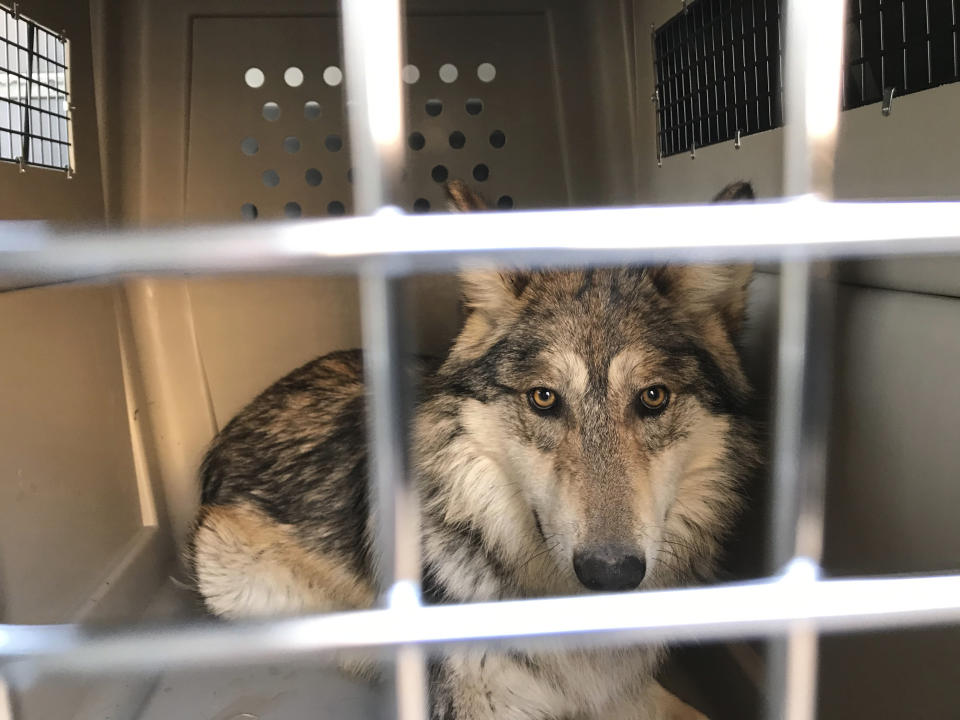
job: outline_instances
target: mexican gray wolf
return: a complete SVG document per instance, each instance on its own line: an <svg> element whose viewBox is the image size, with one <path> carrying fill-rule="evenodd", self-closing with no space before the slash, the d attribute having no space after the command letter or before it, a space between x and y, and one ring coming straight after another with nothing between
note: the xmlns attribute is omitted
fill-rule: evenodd
<svg viewBox="0 0 960 720"><path fill-rule="evenodd" d="M759 463L757 434L746 410L750 393L738 350L751 267L698 265L517 271L470 271L462 277L467 318L446 357L435 369L418 368L424 374L411 431L411 465L421 500L423 592L428 603L452 603L675 587L709 581L742 502L741 487ZM370 608L379 594L369 498L363 362L360 351L341 351L309 362L266 389L219 433L202 464L202 505L189 555L198 588L209 610L228 619ZM433 720L542 720L582 718L703 718L655 681L663 649L646 646L536 652L463 650L435 659L429 668ZM482 209L482 198L456 181L447 190L456 209ZM717 201L753 198L750 185L736 182L717 195Z"/></svg>

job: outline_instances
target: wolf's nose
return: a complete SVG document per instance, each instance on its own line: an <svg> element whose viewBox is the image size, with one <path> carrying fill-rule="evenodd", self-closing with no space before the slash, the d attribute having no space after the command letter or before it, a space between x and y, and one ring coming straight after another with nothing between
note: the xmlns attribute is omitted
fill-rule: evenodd
<svg viewBox="0 0 960 720"><path fill-rule="evenodd" d="M574 567L576 575L582 584L590 590L603 591L617 591L633 589L639 586L645 575L646 565L644 559L634 554L633 550L624 546L606 545L589 547L578 549L574 554Z"/></svg>

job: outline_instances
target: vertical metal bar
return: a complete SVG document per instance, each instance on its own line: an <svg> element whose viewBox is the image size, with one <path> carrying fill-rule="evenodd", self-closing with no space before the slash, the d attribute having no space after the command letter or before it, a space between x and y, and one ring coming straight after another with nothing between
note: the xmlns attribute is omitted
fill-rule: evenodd
<svg viewBox="0 0 960 720"><path fill-rule="evenodd" d="M829 198L832 194L835 144L839 115L844 6L844 0L794 0L787 3L786 33L785 124L785 195L798 195L813 193Z"/></svg>
<svg viewBox="0 0 960 720"><path fill-rule="evenodd" d="M0 720L14 720L14 714L11 694L7 682L1 674L0 677Z"/></svg>
<svg viewBox="0 0 960 720"><path fill-rule="evenodd" d="M401 0L341 0L343 46L352 160L354 169L354 203L357 214L368 214L393 201L404 155L404 110L401 74L403 51L401 40L403 16Z"/></svg>
<svg viewBox="0 0 960 720"><path fill-rule="evenodd" d="M364 371L367 389L368 429L370 450L371 511L376 521L377 568L381 587L387 590L385 600L389 607L400 610L418 607L420 600L420 535L417 491L407 464L407 429L412 397L402 364L401 280L387 276L382 267L374 264L366 268L361 278L361 302L363 323ZM399 649L395 655L392 678L388 672L385 685L394 693L393 713L386 720L424 720L428 715L425 658L421 647L407 646Z"/></svg>
<svg viewBox="0 0 960 720"><path fill-rule="evenodd" d="M401 360L402 304L400 281L386 276L383 267L370 265L361 277L365 378L368 391L368 422L371 457L371 507L376 519L379 574L389 607L400 609L419 605L420 539L417 492L407 471L406 436L410 406ZM403 14L401 0L341 0L341 12L348 113L354 174L354 204L357 214L370 214L395 200L404 154L404 108L401 75L403 52ZM424 720L428 715L425 657L419 647L401 647L395 655L392 677L386 678L395 700L388 716L401 720Z"/></svg>
<svg viewBox="0 0 960 720"><path fill-rule="evenodd" d="M834 302L834 287L830 265L801 262L781 265L780 322L774 450L773 564L776 569L792 557L787 573L798 581L797 593L817 576L822 554L825 476L826 472ZM792 0L787 3L786 45L784 190L788 196L815 195L824 198L832 197L835 149L839 118L845 0ZM811 626L795 625L783 641L770 643L770 717L788 720L811 720L815 717L818 656L818 638Z"/></svg>

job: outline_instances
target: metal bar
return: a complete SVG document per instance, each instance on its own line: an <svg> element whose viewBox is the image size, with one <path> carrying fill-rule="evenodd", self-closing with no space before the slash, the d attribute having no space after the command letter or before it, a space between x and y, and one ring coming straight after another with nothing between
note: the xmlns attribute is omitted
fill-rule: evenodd
<svg viewBox="0 0 960 720"><path fill-rule="evenodd" d="M840 85L842 58L844 0L795 0L787 2L786 33L785 123L784 142L785 194L793 196L812 193L827 197L832 196L834 154L840 107Z"/></svg>
<svg viewBox="0 0 960 720"><path fill-rule="evenodd" d="M137 273L303 272L328 273L359 272L372 258L380 261L385 272L396 275L457 270L465 264L493 260L531 267L589 264L795 260L960 253L960 203L824 203L805 199L775 203L496 213L390 216L169 230L59 233L40 223L0 222L0 277L25 276L41 282Z"/></svg>
<svg viewBox="0 0 960 720"><path fill-rule="evenodd" d="M456 605L398 607L260 622L205 623L119 630L93 630L71 625L47 626L0 625L0 664L9 679L28 679L65 673L92 674L144 671L164 667L204 667L259 663L282 659L329 657L343 651L393 650L410 645L441 647L477 643L546 649L575 645L702 641L783 634L800 622L818 631L845 632L960 623L960 575L813 581L805 572L791 572L781 577L757 582L686 589Z"/></svg>
<svg viewBox="0 0 960 720"><path fill-rule="evenodd" d="M376 262L365 265L361 277L365 373L372 470L371 495L378 527L379 571L388 606L395 609L416 608L419 604L420 542L418 496L407 472L406 433L412 405L407 396L401 359L403 311L400 280L389 276L386 268ZM342 28L354 178L354 207L359 214L372 214L394 199L404 158L404 115L402 69L402 6L400 0L377 0L373 2L341 1ZM398 649L386 684L394 697L393 716L400 720L423 720L429 716L425 658L421 647L411 646Z"/></svg>
<svg viewBox="0 0 960 720"><path fill-rule="evenodd" d="M779 354L774 446L773 547L775 567L793 556L795 569L806 569L815 579L822 554L824 499L831 392L830 387L835 286L830 265L806 260L781 265ZM784 150L784 191L789 196L815 195L824 198L832 198L836 142L840 111L845 0L787 0L786 91ZM769 655L769 717L787 720L815 720L817 686L818 639L814 625L804 623L793 626L784 640L772 642Z"/></svg>
<svg viewBox="0 0 960 720"><path fill-rule="evenodd" d="M376 519L377 571L381 587L388 591L397 582L409 583L415 591L419 585L420 569L419 529L416 493L407 470L407 420L411 406L402 365L401 330L398 309L402 304L400 280L390 277L372 263L361 276L361 304L363 323L364 369L367 390L368 424L371 448L371 496L373 500L373 515Z"/></svg>
<svg viewBox="0 0 960 720"><path fill-rule="evenodd" d="M341 5L342 29L349 123L351 135L351 154L354 170L354 201L357 214L368 214L393 201L391 194L395 191L404 158L404 123L403 84L401 80L402 52L401 38L402 8L400 0L342 0Z"/></svg>
<svg viewBox="0 0 960 720"><path fill-rule="evenodd" d="M376 263L370 263L361 276L361 303L369 437L371 450L371 482L372 514L376 521L377 571L381 588L387 591L386 606L400 611L418 607L420 602L420 540L418 495L407 465L407 429L412 407L409 378L403 367L402 328L403 301L401 279L390 277ZM398 650L385 688L395 696L395 717L399 720L421 720L428 717L426 666L422 648L407 645Z"/></svg>

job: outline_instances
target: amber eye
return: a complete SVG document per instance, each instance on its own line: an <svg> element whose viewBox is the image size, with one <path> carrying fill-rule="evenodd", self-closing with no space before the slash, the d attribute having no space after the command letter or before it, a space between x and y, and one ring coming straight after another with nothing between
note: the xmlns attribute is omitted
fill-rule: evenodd
<svg viewBox="0 0 960 720"><path fill-rule="evenodd" d="M528 401L531 407L536 411L543 413L551 412L558 406L559 398L556 392L547 388L541 387L531 389L527 394Z"/></svg>
<svg viewBox="0 0 960 720"><path fill-rule="evenodd" d="M638 409L642 415L653 415L661 413L667 406L670 396L669 391L664 385L655 385L642 390L639 395L639 405Z"/></svg>

